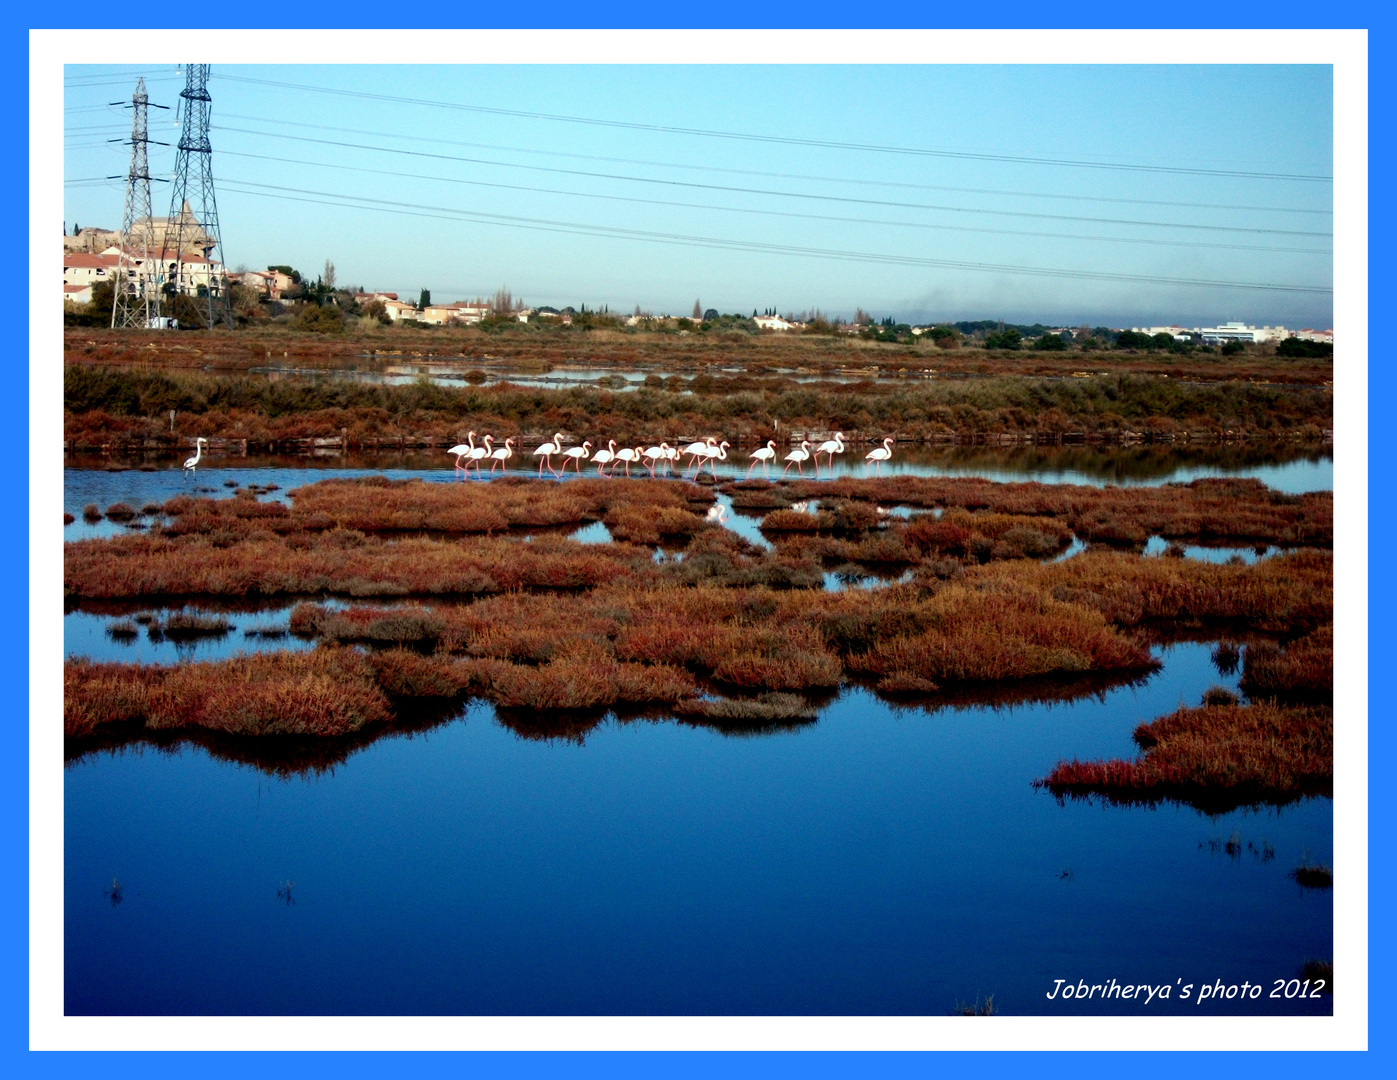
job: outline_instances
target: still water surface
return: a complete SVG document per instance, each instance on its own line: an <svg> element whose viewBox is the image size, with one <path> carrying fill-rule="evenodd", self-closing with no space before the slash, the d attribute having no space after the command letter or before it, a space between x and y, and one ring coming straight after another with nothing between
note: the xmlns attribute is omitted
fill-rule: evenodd
<svg viewBox="0 0 1397 1080"><path fill-rule="evenodd" d="M1006 707L893 708L862 689L848 690L799 730L739 738L672 722L605 720L579 740L521 738L483 704L424 734L381 738L325 772L280 778L192 746L97 751L69 764L65 777L65 978L67 1013L669 1014L938 1014L988 993L1005 1013L1330 1012L1330 999L1229 1002L1224 1005L1048 1002L1054 978L1162 983L1290 979L1307 958L1332 956L1331 894L1298 887L1286 873L1304 859L1332 860L1330 800L1209 817L1180 806L1125 808L1057 800L1029 785L1062 758L1133 754L1132 727L1235 680L1214 671L1205 644L1163 648L1164 669L1145 682L1066 703Z"/></svg>

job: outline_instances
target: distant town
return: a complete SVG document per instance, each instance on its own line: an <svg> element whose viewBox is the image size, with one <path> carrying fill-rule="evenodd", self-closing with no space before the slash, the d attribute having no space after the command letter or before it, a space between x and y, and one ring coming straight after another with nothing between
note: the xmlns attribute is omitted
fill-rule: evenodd
<svg viewBox="0 0 1397 1080"><path fill-rule="evenodd" d="M121 231L75 226L64 234L64 323L79 325L110 325L116 287L159 298L162 314L153 327L200 326L200 301L225 294L238 325L273 319L310 331L335 333L367 325L425 327L466 326L497 327L505 323L645 329L684 333L725 329L757 333L845 334L883 342L930 340L939 348L1033 349L1048 351L1111 349L1240 351L1248 346L1274 346L1278 355L1311 356L1332 354L1333 330L1223 322L1215 326L1056 326L977 320L907 323L890 316L876 318L860 308L848 319L813 311L779 313L774 307L725 314L696 300L688 314L635 310L625 314L603 307L530 305L504 288L492 296L436 302L424 287L415 298L395 292L337 285L331 261L313 281L290 265L270 265L264 270L228 270L200 249L200 232L187 203L180 218L151 218L152 249L138 253L123 245ZM157 251L179 225L182 242L179 254Z"/></svg>

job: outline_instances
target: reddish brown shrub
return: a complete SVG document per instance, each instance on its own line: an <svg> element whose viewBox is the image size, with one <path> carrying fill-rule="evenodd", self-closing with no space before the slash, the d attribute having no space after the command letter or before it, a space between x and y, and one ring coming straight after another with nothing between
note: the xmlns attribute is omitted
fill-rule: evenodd
<svg viewBox="0 0 1397 1080"><path fill-rule="evenodd" d="M1101 794L1117 801L1148 801L1174 797L1203 807L1218 808L1258 801L1281 803L1312 794L1332 795L1333 765L1332 710L1328 708L1253 704L1183 709L1136 729L1135 740L1146 751L1141 760L1061 763L1039 784L1058 794Z"/></svg>

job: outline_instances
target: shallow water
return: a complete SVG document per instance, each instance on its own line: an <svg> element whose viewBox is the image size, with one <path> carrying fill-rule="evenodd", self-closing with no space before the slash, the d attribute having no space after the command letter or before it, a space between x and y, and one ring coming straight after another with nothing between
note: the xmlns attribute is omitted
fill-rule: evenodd
<svg viewBox="0 0 1397 1080"><path fill-rule="evenodd" d="M1330 800L1208 817L1185 807L1124 808L1055 799L1029 785L1062 758L1132 755L1131 729L1222 683L1202 644L1163 648L1164 669L1145 682L1063 704L899 709L852 688L799 730L741 739L678 723L606 720L579 740L521 738L482 704L424 734L384 738L358 750L328 772L282 779L191 746L92 752L65 770L65 1005L68 1013L940 1014L989 993L1005 1013L1329 1013L1330 999L1194 1002L1048 1002L1054 979L1163 983L1290 979L1306 958L1332 956L1331 894L1301 889L1285 875L1304 858L1332 863Z"/></svg>
<svg viewBox="0 0 1397 1080"><path fill-rule="evenodd" d="M885 475L970 476L1005 482L1033 481L1090 485L1150 486L1211 476L1255 477L1274 489L1293 494L1334 488L1332 451L1280 452L1224 447L1177 450L1150 448L1087 449L1082 447L1001 449L905 447L881 469ZM93 528L81 519L84 506L94 503L102 512L115 502L125 502L138 510L148 502L160 503L178 494L228 494L237 485L276 483L282 489L269 497L284 499L286 490L327 478L377 475L397 479L420 478L436 482L485 483L490 479L463 478L443 450L408 453L293 455L213 458L194 475L185 475L175 457L150 459L140 470L135 459L107 459L97 455L68 455L64 483L64 510L78 519L65 529L65 539L121 533L124 527L104 520ZM834 461L834 476L870 476L860 454L852 449ZM717 464L717 475L724 479L740 478L747 472L747 457L742 451L731 451L729 461ZM538 462L526 451L508 462L511 475L537 476ZM545 473L540 482L570 482ZM830 475L822 462L820 476ZM595 467L584 473L595 477Z"/></svg>
<svg viewBox="0 0 1397 1080"><path fill-rule="evenodd" d="M1254 565L1261 558L1269 558L1288 550L1274 545L1261 545L1259 551L1257 546L1239 547L1225 547L1190 545L1184 545L1184 558L1215 563L1226 563L1237 559L1248 565ZM1163 556L1170 542L1159 536L1150 536L1143 551L1143 555L1156 557Z"/></svg>

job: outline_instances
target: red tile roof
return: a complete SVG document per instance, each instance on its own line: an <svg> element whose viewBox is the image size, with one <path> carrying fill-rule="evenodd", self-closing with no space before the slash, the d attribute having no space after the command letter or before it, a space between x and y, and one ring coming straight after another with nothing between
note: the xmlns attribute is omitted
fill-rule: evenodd
<svg viewBox="0 0 1397 1080"><path fill-rule="evenodd" d="M85 253L64 253L64 268L105 268L117 265L117 257Z"/></svg>

